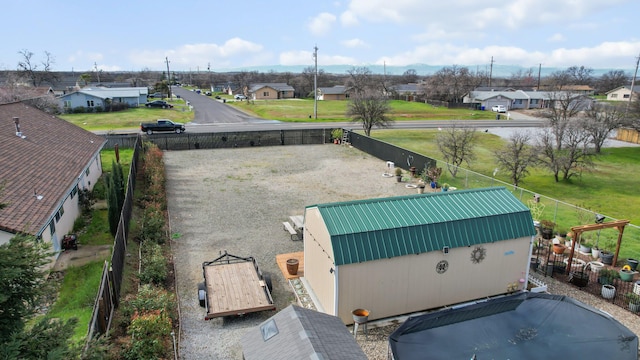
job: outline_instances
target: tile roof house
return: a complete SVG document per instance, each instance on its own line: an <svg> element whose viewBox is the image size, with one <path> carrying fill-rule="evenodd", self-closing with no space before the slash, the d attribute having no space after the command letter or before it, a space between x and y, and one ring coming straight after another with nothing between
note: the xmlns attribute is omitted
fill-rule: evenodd
<svg viewBox="0 0 640 360"><path fill-rule="evenodd" d="M370 310L369 321L426 310L520 290L526 283L529 266L530 248L535 231L529 208L505 188L494 188L463 190L341 202L306 206L304 217L304 260L305 286L318 310L341 318L345 324L353 323L352 311L356 309Z"/></svg>
<svg viewBox="0 0 640 360"><path fill-rule="evenodd" d="M299 359L366 360L367 357L339 318L319 312L294 305L290 305L260 325L250 330L242 337L243 359L248 360L260 360L264 359L277 360Z"/></svg>
<svg viewBox="0 0 640 360"><path fill-rule="evenodd" d="M253 98L258 100L263 99L284 99L293 98L294 96L295 89L291 86L285 83L258 83L256 84L251 84L248 91L249 96Z"/></svg>
<svg viewBox="0 0 640 360"><path fill-rule="evenodd" d="M78 107L93 108L99 107L104 108L107 106L107 99L113 103L125 103L134 108L147 103L148 87L129 87L113 88L97 87L95 88L85 88L63 95L58 98L60 108L64 111Z"/></svg>
<svg viewBox="0 0 640 360"><path fill-rule="evenodd" d="M61 250L61 238L72 231L74 222L80 213L77 193L79 189L92 189L102 172L100 152L106 141L103 137L94 134L56 117L24 104L18 102L0 105L0 182L4 187L4 191L0 193L0 202L9 205L0 211L0 243L5 243L17 233L22 232L36 236L47 242L51 242L55 251Z"/></svg>

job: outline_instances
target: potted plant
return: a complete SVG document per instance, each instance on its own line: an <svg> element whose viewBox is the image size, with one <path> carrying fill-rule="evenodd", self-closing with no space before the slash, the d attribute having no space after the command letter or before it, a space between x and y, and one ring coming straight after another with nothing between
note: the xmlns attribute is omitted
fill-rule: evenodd
<svg viewBox="0 0 640 360"><path fill-rule="evenodd" d="M585 254L590 254L592 245L588 240L586 240L581 243L580 244L579 248L579 252Z"/></svg>
<svg viewBox="0 0 640 360"><path fill-rule="evenodd" d="M549 240L552 238L553 234L553 229L555 228L556 224L552 221L550 220L544 219L540 221L541 230L541 234L542 238Z"/></svg>
<svg viewBox="0 0 640 360"><path fill-rule="evenodd" d="M603 249L600 249L600 260L606 265L613 265L613 259L614 255L611 250L613 246L613 240L609 239L605 239L607 240L603 241L604 245L603 244Z"/></svg>
<svg viewBox="0 0 640 360"><path fill-rule="evenodd" d="M565 243L567 240L567 230L563 228L559 227L558 228L556 232L556 236L557 240L561 243ZM566 244L564 245L569 246L571 245L566 245Z"/></svg>
<svg viewBox="0 0 640 360"><path fill-rule="evenodd" d="M629 292L625 294L625 298L629 301L629 310L635 313L640 311L640 295L632 292Z"/></svg>
<svg viewBox="0 0 640 360"><path fill-rule="evenodd" d="M445 192L449 190L450 185L448 183L444 183L443 185L442 183L442 191Z"/></svg>
<svg viewBox="0 0 640 360"><path fill-rule="evenodd" d="M398 167L396 167L395 170L395 175L398 183L402 181L402 169Z"/></svg>
<svg viewBox="0 0 640 360"><path fill-rule="evenodd" d="M606 299L613 299L615 296L616 289L613 285L607 284L606 284L602 286L601 293L602 297Z"/></svg>
<svg viewBox="0 0 640 360"><path fill-rule="evenodd" d="M639 261L637 260L632 258L628 258L627 261L627 265L629 265L632 271L636 271L637 267L638 267Z"/></svg>
<svg viewBox="0 0 640 360"><path fill-rule="evenodd" d="M563 254L566 249L566 246L562 244L553 244L552 247L553 252L556 254Z"/></svg>
<svg viewBox="0 0 640 360"><path fill-rule="evenodd" d="M417 186L418 192L419 194L423 194L424 192L425 187L426 189L426 184L421 179L419 182L418 180Z"/></svg>
<svg viewBox="0 0 640 360"><path fill-rule="evenodd" d="M600 255L600 251L598 247L598 246L595 245L591 247L591 252L592 258L597 259L598 259Z"/></svg>
<svg viewBox="0 0 640 360"><path fill-rule="evenodd" d="M331 130L332 139L333 137L334 144L340 144L341 140L343 136L343 129L339 128L338 128Z"/></svg>
<svg viewBox="0 0 640 360"><path fill-rule="evenodd" d="M601 269L598 274L598 283L605 285L609 285L613 283L614 280L620 277L619 273L616 270L612 269Z"/></svg>
<svg viewBox="0 0 640 360"><path fill-rule="evenodd" d="M442 168L435 167L431 167L427 169L426 177L427 176L430 182L430 184L431 188L435 189L437 186L437 182L440 177L442 173Z"/></svg>
<svg viewBox="0 0 640 360"><path fill-rule="evenodd" d="M619 275L621 280L626 282L630 282L633 281L633 278L636 272L630 269L632 268L628 265L626 265L620 270Z"/></svg>

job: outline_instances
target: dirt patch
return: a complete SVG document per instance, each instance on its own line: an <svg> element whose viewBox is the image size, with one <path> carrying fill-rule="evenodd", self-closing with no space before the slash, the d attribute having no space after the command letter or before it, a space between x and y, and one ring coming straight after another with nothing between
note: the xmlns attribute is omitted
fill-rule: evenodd
<svg viewBox="0 0 640 360"><path fill-rule="evenodd" d="M79 245L77 250L64 250L59 256L52 270L53 272L63 271L69 267L76 266L81 266L91 262L109 259L111 252L112 245Z"/></svg>

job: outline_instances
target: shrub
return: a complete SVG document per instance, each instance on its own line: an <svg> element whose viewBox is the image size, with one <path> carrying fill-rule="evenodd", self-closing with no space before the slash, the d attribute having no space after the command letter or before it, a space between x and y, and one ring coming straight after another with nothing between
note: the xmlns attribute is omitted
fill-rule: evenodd
<svg viewBox="0 0 640 360"><path fill-rule="evenodd" d="M78 199L83 214L90 214L92 210L92 207L95 202L95 199L93 194L89 189L83 188L85 189L79 189L78 191L79 201Z"/></svg>
<svg viewBox="0 0 640 360"><path fill-rule="evenodd" d="M153 242L159 244L164 244L166 235L164 230L165 222L164 214L160 207L160 205L156 203L147 203L142 216L142 230L140 236L143 241Z"/></svg>
<svg viewBox="0 0 640 360"><path fill-rule="evenodd" d="M73 113L85 113L87 112L85 107L81 106L79 106L74 108L73 109Z"/></svg>
<svg viewBox="0 0 640 360"><path fill-rule="evenodd" d="M167 269L167 261L162 252L162 248L158 244L151 242L143 243L143 253L141 265L142 269L139 277L142 284L151 284L160 285L164 283L167 277L168 272Z"/></svg>
<svg viewBox="0 0 640 360"><path fill-rule="evenodd" d="M92 191L93 193L93 197L96 199L101 200L105 200L106 198L106 173L105 175L100 177L94 186Z"/></svg>
<svg viewBox="0 0 640 360"><path fill-rule="evenodd" d="M73 230L71 230L75 233L79 233L78 232L83 229L87 226L87 220L84 216L80 216L74 221Z"/></svg>
<svg viewBox="0 0 640 360"><path fill-rule="evenodd" d="M135 314L127 333L133 337L133 341L123 355L125 359L154 359L165 358L164 350L165 348L164 344L168 339L172 330L171 320L166 316L157 312L142 314Z"/></svg>

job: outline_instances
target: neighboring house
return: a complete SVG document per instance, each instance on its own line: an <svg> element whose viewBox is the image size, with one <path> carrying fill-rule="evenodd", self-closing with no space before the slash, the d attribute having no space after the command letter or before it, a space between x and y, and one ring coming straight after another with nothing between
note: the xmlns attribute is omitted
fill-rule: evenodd
<svg viewBox="0 0 640 360"><path fill-rule="evenodd" d="M248 91L249 96L256 100L271 99L286 99L293 98L295 89L291 86L285 83L261 83L259 84L251 84Z"/></svg>
<svg viewBox="0 0 640 360"><path fill-rule="evenodd" d="M424 88L420 85L416 83L409 83L407 84L400 84L392 85L388 88L390 92L404 98L407 101L414 101L415 97L424 94Z"/></svg>
<svg viewBox="0 0 640 360"><path fill-rule="evenodd" d="M477 108L481 109L490 110L493 106L502 105L508 109L537 109L549 107L549 95L547 92L529 91L518 90L492 91L477 91L475 90L470 92L463 97L463 103L475 104Z"/></svg>
<svg viewBox="0 0 640 360"><path fill-rule="evenodd" d="M622 86L606 92L607 100L612 101L628 101L631 97L631 86ZM634 85L633 90L633 98L637 100L640 95L640 85Z"/></svg>
<svg viewBox="0 0 640 360"><path fill-rule="evenodd" d="M546 91L550 92L559 91L570 92L576 94L585 95L589 96L595 94L595 89L588 85L564 85L560 87L556 85L542 85L536 90L541 91Z"/></svg>
<svg viewBox="0 0 640 360"><path fill-rule="evenodd" d="M352 310L362 308L370 311L369 320L391 317L498 295L524 289L528 273L531 242L536 233L529 209L506 189L496 188L442 192L428 195L414 195L314 205L305 207L304 226L304 270L309 292L318 310L341 318L345 324L353 323Z"/></svg>
<svg viewBox="0 0 640 360"><path fill-rule="evenodd" d="M94 134L61 119L21 103L0 104L0 184L4 185L4 190L0 195L0 201L9 205L0 211L0 243L6 243L19 232L30 234L52 244L53 251L61 251L61 238L72 231L74 222L80 213L78 198L78 189L92 189L102 173L100 152L106 141L103 137Z"/></svg>
<svg viewBox="0 0 640 360"><path fill-rule="evenodd" d="M257 360L268 359L275 360L282 359L367 360L366 356L358 344L340 319L334 316L296 306L290 305L258 326L245 333L242 338L243 360Z"/></svg>
<svg viewBox="0 0 640 360"><path fill-rule="evenodd" d="M109 100L112 104L119 103L125 103L132 107L136 107L143 105L147 102L148 87L127 87L125 88L85 88L62 96L58 98L61 109L65 110L79 107L92 108L100 107L104 109L108 106Z"/></svg>
<svg viewBox="0 0 640 360"><path fill-rule="evenodd" d="M318 94L318 100L345 100L349 98L349 95L347 91L345 86L341 85L336 85L332 87L321 87L317 88Z"/></svg>

